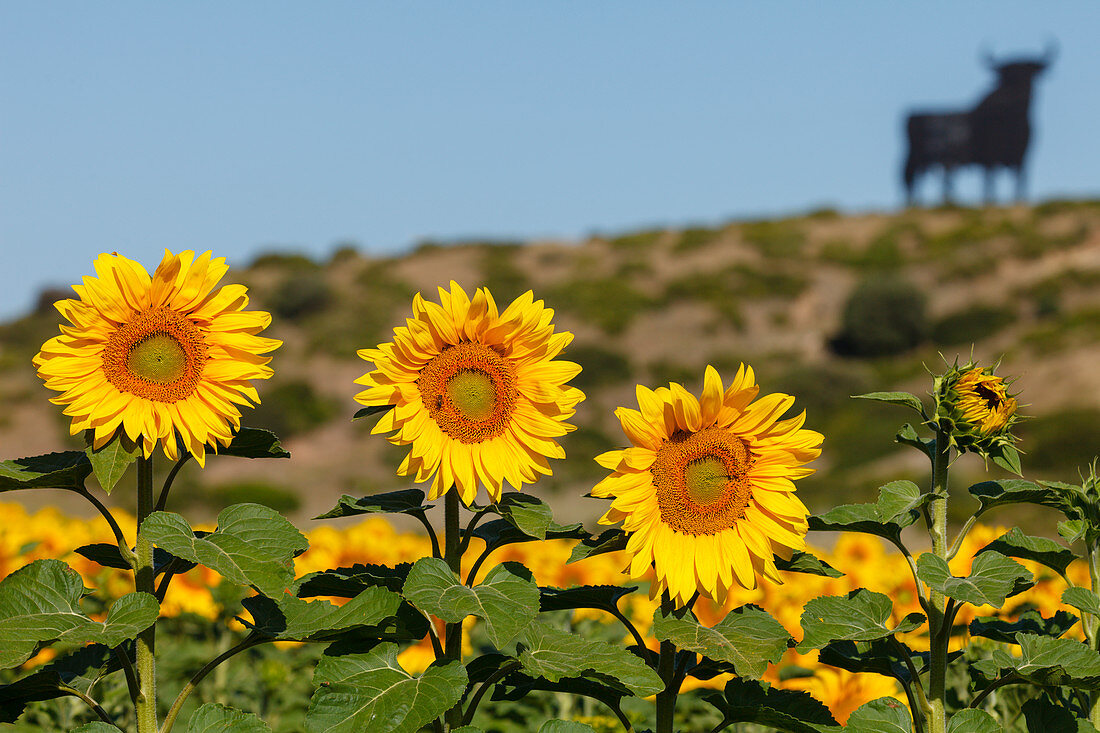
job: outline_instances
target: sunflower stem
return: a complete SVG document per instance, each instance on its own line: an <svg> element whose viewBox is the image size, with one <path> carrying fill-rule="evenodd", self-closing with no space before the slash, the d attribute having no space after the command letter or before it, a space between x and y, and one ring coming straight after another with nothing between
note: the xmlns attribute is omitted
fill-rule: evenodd
<svg viewBox="0 0 1100 733"><path fill-rule="evenodd" d="M1088 558L1092 593L1097 594L1100 589L1100 550L1093 541L1087 541ZM1092 691L1089 695L1089 721L1095 726L1100 725L1100 692ZM1100 634L1097 634L1096 620L1092 618L1087 622L1091 628L1090 645L1095 649L1100 649Z"/></svg>
<svg viewBox="0 0 1100 733"><path fill-rule="evenodd" d="M946 599L943 594L930 589L929 603L930 651L928 696L930 708L929 733L946 733L947 725L945 705L947 656L950 642L950 629L943 627L952 622L946 613L947 608ZM947 507L948 469L950 461L950 448L947 432L937 429L932 476L932 491L934 495L930 503L930 531L934 554L947 561L949 553L947 538Z"/></svg>
<svg viewBox="0 0 1100 733"><path fill-rule="evenodd" d="M661 641L658 662L657 673L665 684L665 688L656 697L656 733L674 733L674 714L679 685L675 681L675 665L677 649L671 641ZM675 610L674 605L666 590L661 597L661 613L666 616L671 615Z"/></svg>
<svg viewBox="0 0 1100 733"><path fill-rule="evenodd" d="M453 487L445 494L444 513L444 560L461 583L461 560L462 554L459 515L460 508L457 487ZM444 656L446 660L454 660L461 663L462 651L462 621L446 625L445 636ZM462 725L463 713L460 702L445 713L445 721L450 731Z"/></svg>
<svg viewBox="0 0 1100 733"><path fill-rule="evenodd" d="M137 535L135 573L135 586L137 591L155 595L155 583L152 544L142 530L142 522L154 511L153 486L153 460L151 456L147 458L139 455L137 459ZM154 623L140 633L136 641L136 668L139 690L135 706L139 733L156 733L158 729L156 702L155 667L155 647L156 627Z"/></svg>

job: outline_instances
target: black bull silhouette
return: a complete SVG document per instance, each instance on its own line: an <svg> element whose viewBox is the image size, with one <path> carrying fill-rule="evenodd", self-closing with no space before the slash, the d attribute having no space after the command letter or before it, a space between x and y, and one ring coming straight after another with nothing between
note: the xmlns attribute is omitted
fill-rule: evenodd
<svg viewBox="0 0 1100 733"><path fill-rule="evenodd" d="M909 147L903 174L907 203L912 205L916 177L937 165L942 170L944 202L952 202L952 176L955 169L972 164L984 169L984 198L987 203L992 202L994 194L994 173L1001 167L1013 170L1016 180L1016 199L1023 199L1025 191L1024 163L1031 134L1029 114L1034 79L1053 62L1056 50L1052 43L1040 58L997 61L987 52L984 57L986 63L997 75L997 85L971 110L945 112L914 112L907 116L906 131Z"/></svg>

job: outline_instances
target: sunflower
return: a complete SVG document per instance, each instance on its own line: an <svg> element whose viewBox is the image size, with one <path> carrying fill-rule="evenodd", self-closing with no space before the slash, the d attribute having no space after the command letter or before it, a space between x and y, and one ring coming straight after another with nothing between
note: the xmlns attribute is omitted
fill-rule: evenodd
<svg viewBox="0 0 1100 733"><path fill-rule="evenodd" d="M623 522L623 529L631 534L626 549L631 561L625 571L635 579L654 566L656 579L651 591L654 596L667 589L678 605L683 606L696 591L722 603L734 584L754 590L757 573L781 583L772 555L790 558L794 550L804 549L808 510L794 494L793 480L813 473L803 465L819 456L823 435L803 428L805 414L779 421L795 400L786 394L770 394L752 403L758 392L751 367L741 366L731 385L725 389L715 368L706 367L702 396L698 399L676 382L653 391L639 384L636 391L640 411L621 407L615 412L633 447L601 454L596 461L614 472L594 487L591 495L614 500L600 524Z"/></svg>
<svg viewBox="0 0 1100 733"><path fill-rule="evenodd" d="M413 300L413 317L402 327L395 328L393 341L357 353L376 367L355 382L367 388L354 398L365 406L395 406L380 418L372 433L393 432L387 439L395 445L412 445L398 469L398 475L413 475L418 483L431 480L430 499L439 498L454 485L467 506L473 501L480 481L494 502L500 499L504 479L516 489L552 473L547 458L564 458L564 451L555 440L575 428L565 422L585 395L566 383L580 372L579 364L554 359L573 338L568 332L554 334L553 313L527 291L500 313L488 289L478 287L472 299L452 280L449 291L439 287L440 304L427 301L418 293Z"/></svg>
<svg viewBox="0 0 1100 733"><path fill-rule="evenodd" d="M1017 401L1007 393L1005 380L976 367L961 374L954 385L957 409L963 421L974 428L979 434L988 435L1002 431L1007 427L1017 408Z"/></svg>
<svg viewBox="0 0 1100 733"><path fill-rule="evenodd" d="M936 401L936 414L931 423L932 428L946 432L952 445L962 451L969 451L984 455L996 455L1002 452L1016 440L1010 431L1019 420L1017 399L1008 393L1009 382L994 374L994 368L983 368L972 361L960 366L951 366L943 376L937 378L935 391Z"/></svg>
<svg viewBox="0 0 1100 733"><path fill-rule="evenodd" d="M79 298L59 301L54 305L71 325L61 325L62 334L47 341L32 362L48 388L62 393L50 401L66 406L63 414L71 417L70 433L89 431L95 450L110 442L120 428L149 458L159 439L168 458L178 461L181 445L204 465L206 445L228 445L240 426L239 405L259 404L259 396L248 380L271 377L266 354L280 346L282 342L257 336L272 320L267 312L242 310L248 303L245 286L235 284L213 289L228 269L224 258L211 259L210 251L196 258L191 250L175 255L167 251L151 278L142 265L116 253L100 255L93 264L98 277L87 277L73 288Z"/></svg>

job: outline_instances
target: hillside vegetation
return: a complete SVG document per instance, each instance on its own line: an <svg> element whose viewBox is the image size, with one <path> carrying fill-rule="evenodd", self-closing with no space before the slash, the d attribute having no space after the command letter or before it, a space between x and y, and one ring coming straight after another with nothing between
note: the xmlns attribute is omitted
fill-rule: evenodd
<svg viewBox="0 0 1100 733"><path fill-rule="evenodd" d="M286 342L274 357L275 378L259 387L264 403L245 422L277 431L294 455L288 462L211 462L203 473L191 468L174 500L221 505L230 501L259 501L309 517L328 509L341 493L364 494L408 485L393 472L404 451L368 434L370 425L352 424L354 379L368 369L354 351L384 341L409 312L414 292L435 299L435 288L453 278L469 290L486 284L501 305L528 288L557 312L557 325L577 336L565 356L584 366L574 383L587 393L564 445L569 458L533 490L552 499L561 518L590 520L602 512L602 502L582 498L603 473L591 457L625 442L612 412L617 405L634 406L634 385L679 381L696 391L708 362L728 379L742 361L752 364L765 391L790 391L826 440L816 476L800 483L800 494L812 510L869 498L881 478L926 470L889 440L906 416L895 409L848 398L872 390L928 391L927 372L958 355L992 361L1003 356L1001 373L1018 376L1025 413L1034 416L1020 428L1028 477L1076 478L1078 468L1100 450L1100 224L1099 202L1053 202L1034 207L914 210L894 214L842 217L828 210L782 220L734 222L721 227L641 231L571 243L425 243L404 256L379 258L345 247L323 263L296 254L270 253L232 271L229 278L250 286L254 307L270 310L275 319L269 334ZM0 451L6 457L47 452L76 444L29 362L42 342L57 331L58 316L47 304L65 293L45 293L37 311L0 327ZM978 479L985 474L981 462L962 461L959 473Z"/></svg>

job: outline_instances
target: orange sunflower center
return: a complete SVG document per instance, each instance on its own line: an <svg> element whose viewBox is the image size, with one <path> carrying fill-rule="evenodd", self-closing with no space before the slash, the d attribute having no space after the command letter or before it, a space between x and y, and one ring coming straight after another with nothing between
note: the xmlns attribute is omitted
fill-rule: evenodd
<svg viewBox="0 0 1100 733"><path fill-rule="evenodd" d="M179 313L167 308L158 308L143 312L111 334L103 351L103 366L106 379L120 391L150 400L162 402L175 402L186 398L193 393L201 378L207 355L207 347L201 332L197 326Z"/></svg>
<svg viewBox="0 0 1100 733"><path fill-rule="evenodd" d="M729 528L743 517L752 495L748 473L754 459L743 440L726 429L711 427L695 433L679 431L662 444L651 470L662 520L675 531L690 535L713 534Z"/></svg>
<svg viewBox="0 0 1100 733"><path fill-rule="evenodd" d="M449 437L467 444L477 443L503 434L512 416L518 395L515 366L488 345L464 342L446 348L426 364L420 372L417 383L429 415Z"/></svg>

